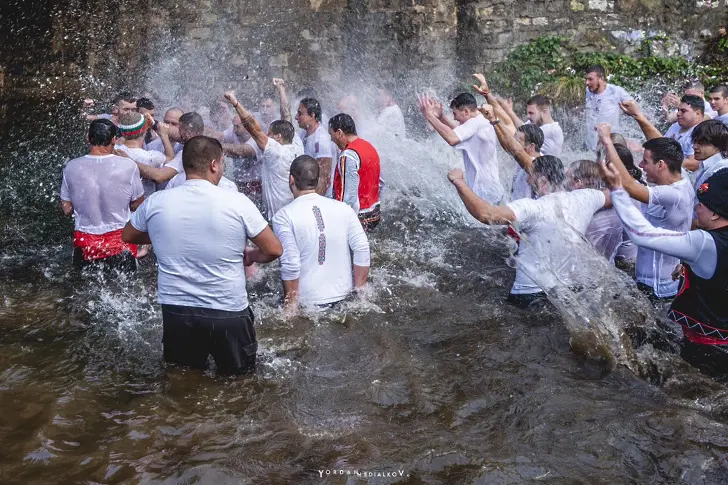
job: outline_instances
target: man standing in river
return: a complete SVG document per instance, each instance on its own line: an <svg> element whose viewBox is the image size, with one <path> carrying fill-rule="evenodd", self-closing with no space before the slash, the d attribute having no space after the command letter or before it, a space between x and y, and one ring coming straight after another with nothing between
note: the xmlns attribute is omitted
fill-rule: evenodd
<svg viewBox="0 0 728 485"><path fill-rule="evenodd" d="M592 151L597 151L598 137L595 126L600 123L610 123L613 133L620 133L620 103L633 99L622 87L607 83L605 68L600 65L588 66L585 72L586 94L586 134L585 143L587 148Z"/></svg>

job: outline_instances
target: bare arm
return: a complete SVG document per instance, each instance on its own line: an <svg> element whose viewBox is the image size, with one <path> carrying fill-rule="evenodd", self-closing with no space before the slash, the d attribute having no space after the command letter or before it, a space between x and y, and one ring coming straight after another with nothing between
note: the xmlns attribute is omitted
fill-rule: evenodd
<svg viewBox="0 0 728 485"><path fill-rule="evenodd" d="M427 121L450 146L455 146L461 141L450 125L443 122L442 118L444 118L441 107L432 99L424 95L419 97L419 101L420 109Z"/></svg>
<svg viewBox="0 0 728 485"><path fill-rule="evenodd" d="M68 216L72 214L73 214L73 206L71 201L61 201L61 207L63 211L64 215Z"/></svg>
<svg viewBox="0 0 728 485"><path fill-rule="evenodd" d="M175 155L174 148L168 136L167 125L165 124L160 124L159 135L163 145L164 149L164 153L166 158L165 163L171 161ZM164 128L161 127L164 126Z"/></svg>
<svg viewBox="0 0 728 485"><path fill-rule="evenodd" d="M694 155L690 155L690 156L685 158L682 165L684 169L691 171L695 171L699 169L700 167L700 162L695 159Z"/></svg>
<svg viewBox="0 0 728 485"><path fill-rule="evenodd" d="M233 91L225 92L225 97L235 109L243 125L253 138L260 149L264 151L268 141L268 136L263 131L254 116L238 102Z"/></svg>
<svg viewBox="0 0 728 485"><path fill-rule="evenodd" d="M252 157L256 156L255 150L250 145L246 144L228 144L226 142L223 146L223 150L225 154L236 157Z"/></svg>
<svg viewBox="0 0 728 485"><path fill-rule="evenodd" d="M291 108L290 105L285 88L285 83L283 79L278 78L274 78L273 83L277 89L278 95L279 95L280 113L281 119L287 121L292 122Z"/></svg>
<svg viewBox="0 0 728 485"><path fill-rule="evenodd" d="M534 158L527 153L524 148L515 138L512 133L508 133L504 127L501 119L500 122L493 125L499 141L504 150L511 154L525 171L530 173ZM478 109L491 123L499 119L494 114L492 106L484 105Z"/></svg>
<svg viewBox="0 0 728 485"><path fill-rule="evenodd" d="M620 107L625 114L635 119L640 127L647 140L663 137L659 130L654 126L644 114L635 100L630 100L620 103Z"/></svg>
<svg viewBox="0 0 728 485"><path fill-rule="evenodd" d="M153 167L137 162L137 166L142 177L153 181L156 183L160 184L170 180L178 173L175 169L168 166L157 168Z"/></svg>
<svg viewBox="0 0 728 485"><path fill-rule="evenodd" d="M354 284L355 288L360 288L366 285L368 277L369 271L369 267L365 267L361 266L353 265Z"/></svg>
<svg viewBox="0 0 728 485"><path fill-rule="evenodd" d="M518 116L515 112L512 107L512 101L506 102L501 102L499 101L503 109L511 120L516 128L522 126L524 123Z"/></svg>
<svg viewBox="0 0 728 485"><path fill-rule="evenodd" d="M122 232L122 240L127 243L136 244L152 244L148 233L137 230L131 223L132 222L127 222Z"/></svg>
<svg viewBox="0 0 728 485"><path fill-rule="evenodd" d="M317 159L319 167L319 176L318 185L315 191L320 195L325 196L328 190L331 180L332 165L333 161L331 157L326 157Z"/></svg>
<svg viewBox="0 0 728 485"><path fill-rule="evenodd" d="M649 189L635 180L629 173L619 157L610 136L611 132L611 126L606 123L601 123L596 125L599 137L606 151L607 159L619 172L624 188L630 195L634 199L644 203L649 203Z"/></svg>
<svg viewBox="0 0 728 485"><path fill-rule="evenodd" d="M254 263L269 263L279 258L283 254L283 249L280 241L276 236L270 227L267 227L256 236L249 239L258 247L245 249L245 258L246 266Z"/></svg>
<svg viewBox="0 0 728 485"><path fill-rule="evenodd" d="M136 200L132 201L130 204L130 209L132 212L137 210L136 209L144 202L145 198L143 194L141 197Z"/></svg>
<svg viewBox="0 0 728 485"><path fill-rule="evenodd" d="M456 188L460 197L469 213L480 222L491 225L506 224L515 221L516 217L512 210L506 206L495 206L488 203L476 195L467 185L464 179L464 175L461 169L453 169L447 176Z"/></svg>
<svg viewBox="0 0 728 485"><path fill-rule="evenodd" d="M299 278L294 280L283 280L284 300L284 305L286 310L290 312L296 310L298 306L299 286Z"/></svg>

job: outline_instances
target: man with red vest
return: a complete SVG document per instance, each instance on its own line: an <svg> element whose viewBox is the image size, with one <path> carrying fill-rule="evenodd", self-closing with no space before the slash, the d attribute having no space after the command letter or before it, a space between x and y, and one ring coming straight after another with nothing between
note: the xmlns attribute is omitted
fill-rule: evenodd
<svg viewBox="0 0 728 485"><path fill-rule="evenodd" d="M611 189L611 200L631 239L636 245L679 258L683 264L683 279L681 287L668 312L668 318L681 325L683 330L682 357L705 373L721 378L728 378L728 169L719 170L698 187L696 212L699 229L686 232L672 231L653 227L631 202L628 193L623 189L619 171L611 164L602 166L602 174Z"/></svg>
<svg viewBox="0 0 728 485"><path fill-rule="evenodd" d="M358 137L354 120L347 114L341 113L329 119L329 132L331 139L341 151L334 173L333 190L333 197L337 200L345 202L355 210L364 229L368 232L372 230L379 224L381 217L379 196L380 192L380 160L376 149L368 142Z"/></svg>

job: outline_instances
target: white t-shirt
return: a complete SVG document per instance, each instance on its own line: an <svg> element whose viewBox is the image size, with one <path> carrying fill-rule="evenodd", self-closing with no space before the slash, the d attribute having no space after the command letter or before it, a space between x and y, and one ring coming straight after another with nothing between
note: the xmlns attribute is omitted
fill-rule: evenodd
<svg viewBox="0 0 728 485"><path fill-rule="evenodd" d="M166 158L165 154L154 150L145 150L141 148L130 148L124 145L115 145L115 149L126 153L133 161L156 168L162 167L166 161ZM156 191L156 185L152 180L142 179L142 184L144 188L144 193L146 198Z"/></svg>
<svg viewBox="0 0 728 485"><path fill-rule="evenodd" d="M262 167L261 179L263 196L266 206L268 219L272 219L276 212L293 200L293 196L290 190L289 183L290 167L293 160L304 153L302 147L294 143L282 145L269 136L265 149L261 150L256 143L252 145L256 152L257 158L261 163Z"/></svg>
<svg viewBox="0 0 728 485"><path fill-rule="evenodd" d="M519 164L514 175L512 188L511 201L513 201L525 198L532 198L532 190L530 185L528 182L528 174Z"/></svg>
<svg viewBox="0 0 728 485"><path fill-rule="evenodd" d="M681 133L680 130L682 129L676 121L670 127L664 135L665 138L671 138L679 142L684 154L684 157L687 158L694 155L692 135L695 125L686 131Z"/></svg>
<svg viewBox="0 0 728 485"><path fill-rule="evenodd" d="M496 148L498 143L497 136L493 127L485 117L480 113L475 117L470 119L453 129L460 141L454 148L463 152L466 180L467 185L481 198L492 204L497 204L503 199L504 191L499 179L498 162Z"/></svg>
<svg viewBox="0 0 728 485"><path fill-rule="evenodd" d="M727 113L723 115L717 115L712 119L717 119L723 122L724 125L728 126L728 113Z"/></svg>
<svg viewBox="0 0 728 485"><path fill-rule="evenodd" d="M169 181L165 189L165 190L169 190L180 186L184 184L186 180L186 173L187 172L183 171L179 173ZM238 192L236 184L232 181L223 176L217 186L225 190L231 191Z"/></svg>
<svg viewBox="0 0 728 485"><path fill-rule="evenodd" d="M74 225L76 230L90 234L102 234L122 229L129 219L130 203L144 196L144 192L138 167L132 160L114 155L95 156L88 155L69 161L63 171L63 178L60 195L61 200L71 202L74 210Z"/></svg>
<svg viewBox="0 0 728 485"><path fill-rule="evenodd" d="M283 245L283 254L281 258L281 280L288 281L299 279L299 301L303 306L320 305L335 302L343 299L351 292L353 284L352 257L355 265L365 267L370 266L370 253L368 241L357 215L347 204L312 193L301 196L277 212L273 220L273 229Z"/></svg>
<svg viewBox="0 0 728 485"><path fill-rule="evenodd" d="M229 311L241 311L248 307L243 260L247 239L258 235L267 227L267 223L253 203L242 194L222 189L205 180L188 180L178 188L155 193L139 207L132 217L131 224L138 230L149 234L158 262L158 300L160 304L178 305Z"/></svg>
<svg viewBox="0 0 728 485"><path fill-rule="evenodd" d="M622 224L616 211L612 208L603 208L595 213L585 233L586 239L590 242L597 252L601 254L613 264L619 247L623 241L624 231Z"/></svg>
<svg viewBox="0 0 728 485"><path fill-rule="evenodd" d="M582 242L582 238L594 215L605 203L605 196L603 192L591 189L582 189L569 192L557 192L535 199L522 199L508 203L516 218L514 226L522 235L518 252L516 271L516 277L511 290L511 294L531 294L543 291L527 274L538 275L539 280L547 287L555 287L565 281L568 286L568 275L584 263L573 256L570 246Z"/></svg>
<svg viewBox="0 0 728 485"><path fill-rule="evenodd" d="M540 127L544 135L544 141L540 152L544 155L549 155L557 157L560 157L563 149L564 137L563 131L558 122L554 122L541 125Z"/></svg>
<svg viewBox="0 0 728 485"><path fill-rule="evenodd" d="M303 132L304 136L302 140L305 154L315 159L330 158L333 160L334 156L332 149L332 142L329 134L326 128L322 124L310 135L308 135L305 130Z"/></svg>
<svg viewBox="0 0 728 485"><path fill-rule="evenodd" d="M650 195L648 204L641 204L641 210L647 220L655 227L681 232L690 230L692 220L694 195L693 187L688 178L683 179L670 185L661 185L648 187ZM637 281L651 287L657 297L671 297L677 293L679 282L672 280L672 272L680 261L676 258L640 247L637 254L636 267L636 277Z"/></svg>
<svg viewBox="0 0 728 485"><path fill-rule="evenodd" d="M620 133L620 117L621 109L618 103L633 99L622 87L610 84L607 84L605 91L600 94L594 94L587 87L586 92L586 142L587 146L590 150L595 151L598 144L598 135L594 128L599 123L605 122L611 124L612 128L612 133Z"/></svg>
<svg viewBox="0 0 728 485"><path fill-rule="evenodd" d="M406 132L405 120L402 111L399 106L395 104L396 105L385 107L377 118L377 122L387 131L396 136L404 137Z"/></svg>
<svg viewBox="0 0 728 485"><path fill-rule="evenodd" d="M161 153L165 152L163 143L161 138L158 138L145 145L145 150L150 150L157 151ZM177 142L173 144L175 154L176 154L182 151L184 144Z"/></svg>
<svg viewBox="0 0 728 485"><path fill-rule="evenodd" d="M718 113L714 110L712 108L710 104L707 100L704 100L704 114L710 116L711 119L715 119L718 115Z"/></svg>

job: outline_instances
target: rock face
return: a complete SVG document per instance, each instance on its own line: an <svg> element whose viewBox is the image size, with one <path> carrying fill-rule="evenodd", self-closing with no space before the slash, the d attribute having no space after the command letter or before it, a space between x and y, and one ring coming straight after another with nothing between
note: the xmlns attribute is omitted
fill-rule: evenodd
<svg viewBox="0 0 728 485"><path fill-rule="evenodd" d="M355 93L361 84L380 81L398 84L402 78L416 79L420 86L443 84L489 66L505 57L511 48L546 33L568 36L585 49L632 51L646 38L670 39L670 43L652 42L652 48L660 54L696 55L701 37L715 32L724 20L728 0L293 0L194 0L122 1L44 0L37 2L12 2L0 52L0 79L9 90L23 77L78 79L87 75L111 85L139 86L142 80L177 97L192 91L239 87L243 82L261 92L272 76L282 76L299 85L315 85L320 89L337 89Z"/></svg>

